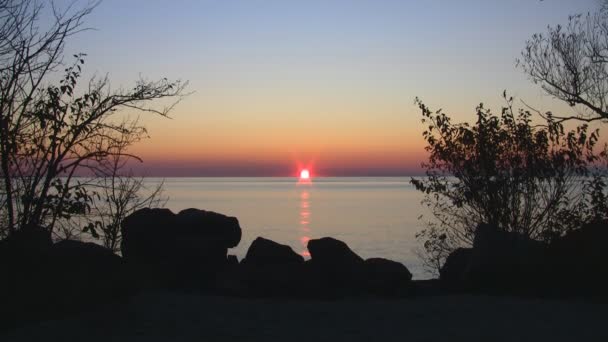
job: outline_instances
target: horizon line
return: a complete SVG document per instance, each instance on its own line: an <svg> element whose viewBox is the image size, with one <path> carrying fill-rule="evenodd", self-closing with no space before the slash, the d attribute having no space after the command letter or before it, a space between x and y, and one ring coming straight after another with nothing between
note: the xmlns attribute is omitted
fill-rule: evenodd
<svg viewBox="0 0 608 342"><path fill-rule="evenodd" d="M136 174L134 175L128 175L134 177L149 178L291 178L298 179L299 177L295 175L146 175ZM324 175L311 177L312 179L335 178L391 178L414 177L420 177L427 176L424 174L402 174L398 175ZM92 176L84 175L74 175L73 178L86 178ZM121 175L122 177L126 177L127 175Z"/></svg>

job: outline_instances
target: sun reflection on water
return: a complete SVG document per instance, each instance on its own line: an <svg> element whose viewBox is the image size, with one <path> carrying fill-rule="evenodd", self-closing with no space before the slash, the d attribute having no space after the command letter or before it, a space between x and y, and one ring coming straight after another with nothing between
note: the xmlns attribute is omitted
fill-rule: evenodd
<svg viewBox="0 0 608 342"><path fill-rule="evenodd" d="M310 201L310 195L308 190L303 189L300 193L300 207L299 218L301 234L300 241L303 247L303 249L300 254L305 257L310 257L310 253L307 249L307 244L310 239L309 235L310 231L311 214Z"/></svg>

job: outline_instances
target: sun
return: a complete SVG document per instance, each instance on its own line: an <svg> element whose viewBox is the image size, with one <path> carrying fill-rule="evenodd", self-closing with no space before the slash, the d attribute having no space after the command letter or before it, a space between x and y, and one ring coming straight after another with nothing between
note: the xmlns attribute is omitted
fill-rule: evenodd
<svg viewBox="0 0 608 342"><path fill-rule="evenodd" d="M306 169L304 169L300 171L300 179L305 180L310 179L310 172Z"/></svg>

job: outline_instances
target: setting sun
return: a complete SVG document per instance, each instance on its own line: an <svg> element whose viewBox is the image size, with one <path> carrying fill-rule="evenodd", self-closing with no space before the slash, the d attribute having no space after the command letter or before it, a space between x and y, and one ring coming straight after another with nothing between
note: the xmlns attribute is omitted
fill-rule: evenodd
<svg viewBox="0 0 608 342"><path fill-rule="evenodd" d="M300 179L310 179L310 173L307 169L303 169L302 171L301 169L300 175Z"/></svg>

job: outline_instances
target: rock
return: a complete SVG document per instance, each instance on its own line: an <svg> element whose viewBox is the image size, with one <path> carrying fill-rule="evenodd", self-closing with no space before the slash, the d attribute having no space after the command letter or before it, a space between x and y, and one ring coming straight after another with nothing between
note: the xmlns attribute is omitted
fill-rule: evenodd
<svg viewBox="0 0 608 342"><path fill-rule="evenodd" d="M242 232L237 218L209 211L190 208L180 211L177 216L177 224L181 233L191 233L201 237L209 241L227 248L232 248L237 246L241 239Z"/></svg>
<svg viewBox="0 0 608 342"><path fill-rule="evenodd" d="M289 247L258 236L252 243L245 258L237 267L231 267L220 274L217 284L220 293L251 297L287 297L332 299L339 297L368 294L386 296L407 295L411 293L412 275L403 264L382 258L373 258L365 261L351 250L344 242L331 238L325 238L309 241L308 247L312 258L306 261Z"/></svg>
<svg viewBox="0 0 608 342"><path fill-rule="evenodd" d="M19 294L26 294L31 291L37 291L36 287L41 281L39 274L41 269L46 267L47 255L53 244L51 237L51 233L44 228L39 226L27 226L15 231L6 238L0 242L0 267L3 281L0 281L0 300L4 300L3 295L9 295L9 297L19 297Z"/></svg>
<svg viewBox="0 0 608 342"><path fill-rule="evenodd" d="M48 251L52 247L53 243L51 236L51 233L42 227L30 225L14 232L5 239L0 242L0 255L4 256L0 261L1 264L6 260L10 260L10 264L39 257L37 256Z"/></svg>
<svg viewBox="0 0 608 342"><path fill-rule="evenodd" d="M174 257L176 253L192 254L192 249L200 250L202 246L223 250L234 247L241 241L241 229L237 219L213 212L195 209L186 209L176 215L167 209L154 209L146 208L137 211L125 218L122 224L123 241L121 247L123 255L126 259L147 262L161 261Z"/></svg>
<svg viewBox="0 0 608 342"><path fill-rule="evenodd" d="M173 246L175 237L176 219L175 214L168 209L154 208L145 208L136 211L124 219L121 226L122 237L121 248L122 256L128 261L143 264L152 264L161 262L168 259L173 251Z"/></svg>
<svg viewBox="0 0 608 342"><path fill-rule="evenodd" d="M228 266L219 271L215 279L214 288L214 292L226 296L246 297L251 295L248 287L246 275L241 264L228 264Z"/></svg>
<svg viewBox="0 0 608 342"><path fill-rule="evenodd" d="M135 272L139 272L143 282L153 287L188 288L206 288L212 284L217 273L228 264L227 249L236 246L241 240L241 229L237 219L213 212L195 209L186 209L176 215L167 209L143 209L135 212L126 218L122 223L123 241L121 247L123 255L132 266Z"/></svg>
<svg viewBox="0 0 608 342"><path fill-rule="evenodd" d="M14 232L4 240L0 241L0 268L1 272L0 291L0 330L4 327L14 327L28 321L35 320L48 316L48 302L53 294L49 292L48 287L53 281L53 277L46 277L41 273L47 269L53 269L58 266L50 263L47 255L52 247L51 233L39 226L26 226Z"/></svg>
<svg viewBox="0 0 608 342"><path fill-rule="evenodd" d="M465 277L470 263L472 252L472 248L458 248L449 255L440 270L440 281L444 287L450 290L462 290L466 287L465 283Z"/></svg>
<svg viewBox="0 0 608 342"><path fill-rule="evenodd" d="M543 290L543 270L546 266L547 245L516 233L501 231L487 224L482 224L477 228L469 263L465 278L466 284L474 289L486 292L506 292L522 294L532 294Z"/></svg>
<svg viewBox="0 0 608 342"><path fill-rule="evenodd" d="M224 291L242 296L257 297L270 297L285 296L296 297L300 295L304 279L303 267L304 263L304 258L293 251L291 247L261 237L257 237L252 243L238 269L233 268L231 272L222 275L222 286Z"/></svg>
<svg viewBox="0 0 608 342"><path fill-rule="evenodd" d="M340 267L350 268L360 268L363 264L364 260L350 249L347 244L339 240L329 237L325 237L320 239L313 239L308 241L307 247L311 255L311 259L317 264L329 267L342 268Z"/></svg>
<svg viewBox="0 0 608 342"><path fill-rule="evenodd" d="M551 247L553 251L560 252L563 256L567 256L571 260L581 261L585 260L585 263L579 266L585 267L585 265L601 263L604 264L604 261L608 255L608 248L605 247L608 240L608 222L602 221L585 225L579 229L571 231L564 236L553 243Z"/></svg>
<svg viewBox="0 0 608 342"><path fill-rule="evenodd" d="M72 305L76 307L96 304L102 304L115 299L125 297L135 292L136 288L131 288L123 266L122 258L115 254L111 250L96 244L77 241L65 240L55 244L51 249L46 262L49 266L45 272L49 279L54 279L48 285L54 289L53 293L66 305Z"/></svg>
<svg viewBox="0 0 608 342"><path fill-rule="evenodd" d="M408 269L401 263L381 258L371 258L364 261L365 273L365 281L367 290L371 293L378 295L388 296L403 295L407 294L411 283L412 275Z"/></svg>
<svg viewBox="0 0 608 342"><path fill-rule="evenodd" d="M107 270L115 270L122 265L122 258L114 253L109 249L94 243L69 240L64 240L53 245L50 252L50 257L53 261L65 266L66 269L84 270L88 269L92 269L98 272L103 272Z"/></svg>
<svg viewBox="0 0 608 342"><path fill-rule="evenodd" d="M55 319L64 315L93 310L99 307L117 302L135 293L137 289L131 286L132 283L124 269L122 259L110 250L95 244L76 241L62 241L48 247L43 254L39 254L35 264L10 277L12 289L9 298L3 299L3 308L10 308L10 315L16 325L30 320Z"/></svg>
<svg viewBox="0 0 608 342"><path fill-rule="evenodd" d="M238 256L232 255L228 255L227 258L227 264L230 266L235 266L239 265L239 261L237 257Z"/></svg>
<svg viewBox="0 0 608 342"><path fill-rule="evenodd" d="M247 253L243 263L247 265L260 266L266 265L289 264L300 264L304 263L304 258L300 255L294 252L292 248L258 236L252 243Z"/></svg>
<svg viewBox="0 0 608 342"><path fill-rule="evenodd" d="M608 286L608 249L606 245L608 238L608 221L600 221L584 225L579 229L571 231L553 243L550 247L550 255L552 259L552 285L556 287L560 293L576 295L605 295L605 290Z"/></svg>
<svg viewBox="0 0 608 342"><path fill-rule="evenodd" d="M305 291L307 290L304 268L304 263L286 263L284 264L271 264L259 265L246 264L240 265L241 284L246 284L241 294L242 295L253 297L301 297L306 295Z"/></svg>
<svg viewBox="0 0 608 342"><path fill-rule="evenodd" d="M365 291L365 275L364 260L356 254L343 242L329 237L310 240L307 247L311 255L311 259L305 263L305 271L307 278L307 287L311 289L311 296L327 298L340 297L358 294Z"/></svg>

